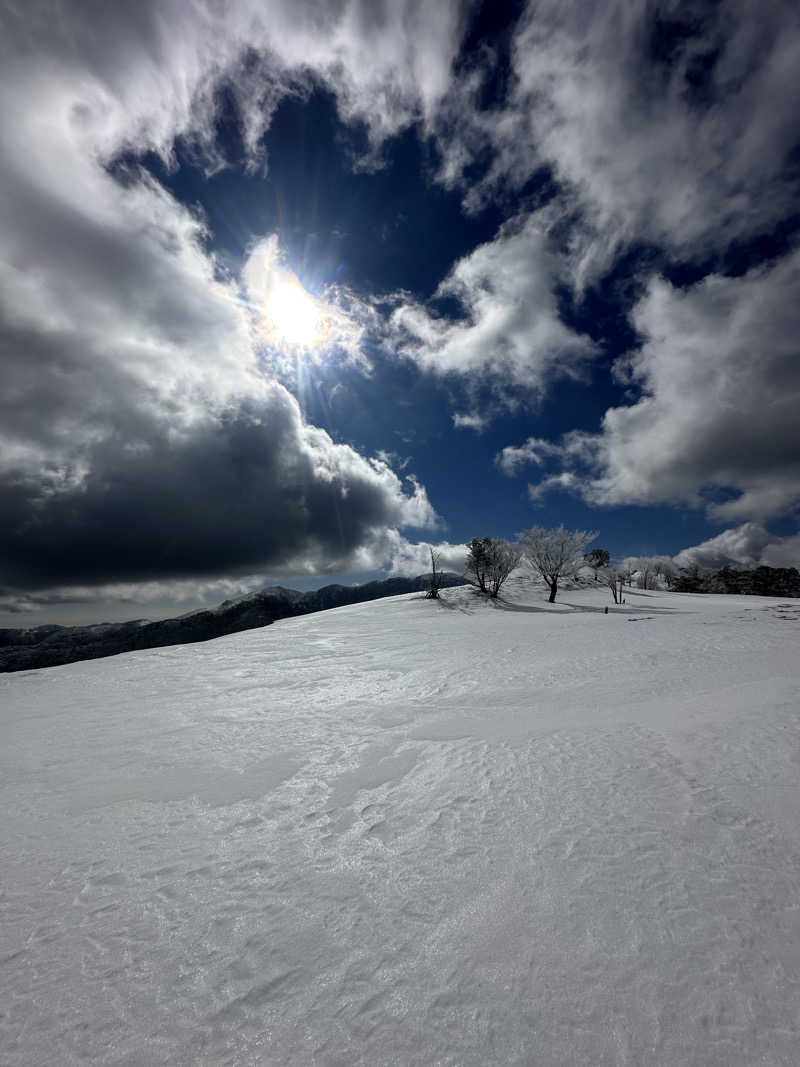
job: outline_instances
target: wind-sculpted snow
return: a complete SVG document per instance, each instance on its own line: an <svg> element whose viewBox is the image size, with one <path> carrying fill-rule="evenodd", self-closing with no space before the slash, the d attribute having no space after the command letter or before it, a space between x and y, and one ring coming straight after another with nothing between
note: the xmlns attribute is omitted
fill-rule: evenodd
<svg viewBox="0 0 800 1067"><path fill-rule="evenodd" d="M601 612L608 600L597 590L570 590L548 608L541 589L512 578L509 611L479 603L468 589L447 590L443 604L406 596L299 618L199 645L164 648L0 677L0 731L2 891L0 898L0 1061L5 1065L475 1065L500 1064L797 1065L800 983L800 615L795 604L761 598L626 592L627 607Z"/></svg>

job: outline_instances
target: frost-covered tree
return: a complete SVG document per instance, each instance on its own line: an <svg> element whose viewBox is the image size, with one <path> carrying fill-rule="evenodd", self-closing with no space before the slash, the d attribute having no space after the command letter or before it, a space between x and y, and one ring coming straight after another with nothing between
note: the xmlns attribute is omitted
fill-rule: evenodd
<svg viewBox="0 0 800 1067"><path fill-rule="evenodd" d="M609 566L611 559L610 554L606 549L596 548L584 555L583 563L594 571L594 578L596 582L601 580L601 570Z"/></svg>
<svg viewBox="0 0 800 1067"><path fill-rule="evenodd" d="M466 571L480 591L494 598L499 595L500 590L510 574L519 563L521 558L521 549L502 539L485 537L472 539L467 545L468 552L466 566Z"/></svg>
<svg viewBox="0 0 800 1067"><path fill-rule="evenodd" d="M597 531L568 530L562 525L552 529L535 526L520 536L521 543L524 555L531 567L544 579L550 589L549 602L554 603L556 598L559 580L563 575L573 572L582 564L585 551L589 543L597 537Z"/></svg>
<svg viewBox="0 0 800 1067"><path fill-rule="evenodd" d="M496 598L499 594L500 590L514 569L519 565L522 555L522 551L520 547L502 539L493 539L488 574L488 588L490 596Z"/></svg>
<svg viewBox="0 0 800 1067"><path fill-rule="evenodd" d="M643 556L639 557L630 557L623 562L629 581L635 577L637 586L641 589L656 589L660 587L659 579L663 580L674 575L675 571L674 565L670 557L664 556Z"/></svg>
<svg viewBox="0 0 800 1067"><path fill-rule="evenodd" d="M595 571L595 581L599 580L599 571L609 566L611 557L607 550L600 548L596 548L584 555L584 562Z"/></svg>
<svg viewBox="0 0 800 1067"><path fill-rule="evenodd" d="M595 571L596 577L600 582L610 589L615 604L621 603L622 599L623 577L618 569L610 566L599 568Z"/></svg>

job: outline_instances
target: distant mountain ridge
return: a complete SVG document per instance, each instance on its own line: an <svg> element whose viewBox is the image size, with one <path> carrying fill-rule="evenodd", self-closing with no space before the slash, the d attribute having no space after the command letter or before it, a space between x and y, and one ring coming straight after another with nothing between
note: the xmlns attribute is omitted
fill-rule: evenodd
<svg viewBox="0 0 800 1067"><path fill-rule="evenodd" d="M197 610L178 617L153 622L145 620L72 627L46 625L25 629L0 629L0 673L40 668L113 655L129 651L209 640L232 633L268 625L281 619L326 610L337 607L428 589L430 575L421 575L414 578L398 577L374 581L356 586L331 585L305 593L282 587L272 587L224 602L214 608ZM444 573L441 586L450 587L466 584L465 579L453 573Z"/></svg>

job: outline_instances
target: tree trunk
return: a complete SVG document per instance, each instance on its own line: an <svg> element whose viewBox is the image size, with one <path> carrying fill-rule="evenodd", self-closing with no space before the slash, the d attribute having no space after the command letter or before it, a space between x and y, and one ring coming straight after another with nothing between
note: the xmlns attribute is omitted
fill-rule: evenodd
<svg viewBox="0 0 800 1067"><path fill-rule="evenodd" d="M549 603L554 603L556 599L557 589L557 581L551 581L550 588Z"/></svg>

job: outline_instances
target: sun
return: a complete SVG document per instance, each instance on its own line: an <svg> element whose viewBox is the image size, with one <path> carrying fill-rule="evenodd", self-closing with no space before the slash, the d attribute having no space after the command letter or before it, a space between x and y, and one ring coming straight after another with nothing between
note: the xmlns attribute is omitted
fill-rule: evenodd
<svg viewBox="0 0 800 1067"><path fill-rule="evenodd" d="M322 315L317 302L303 287L297 278L290 278L279 281L272 289L267 299L264 310L274 332L280 340L301 347L312 347L317 339L320 331Z"/></svg>

